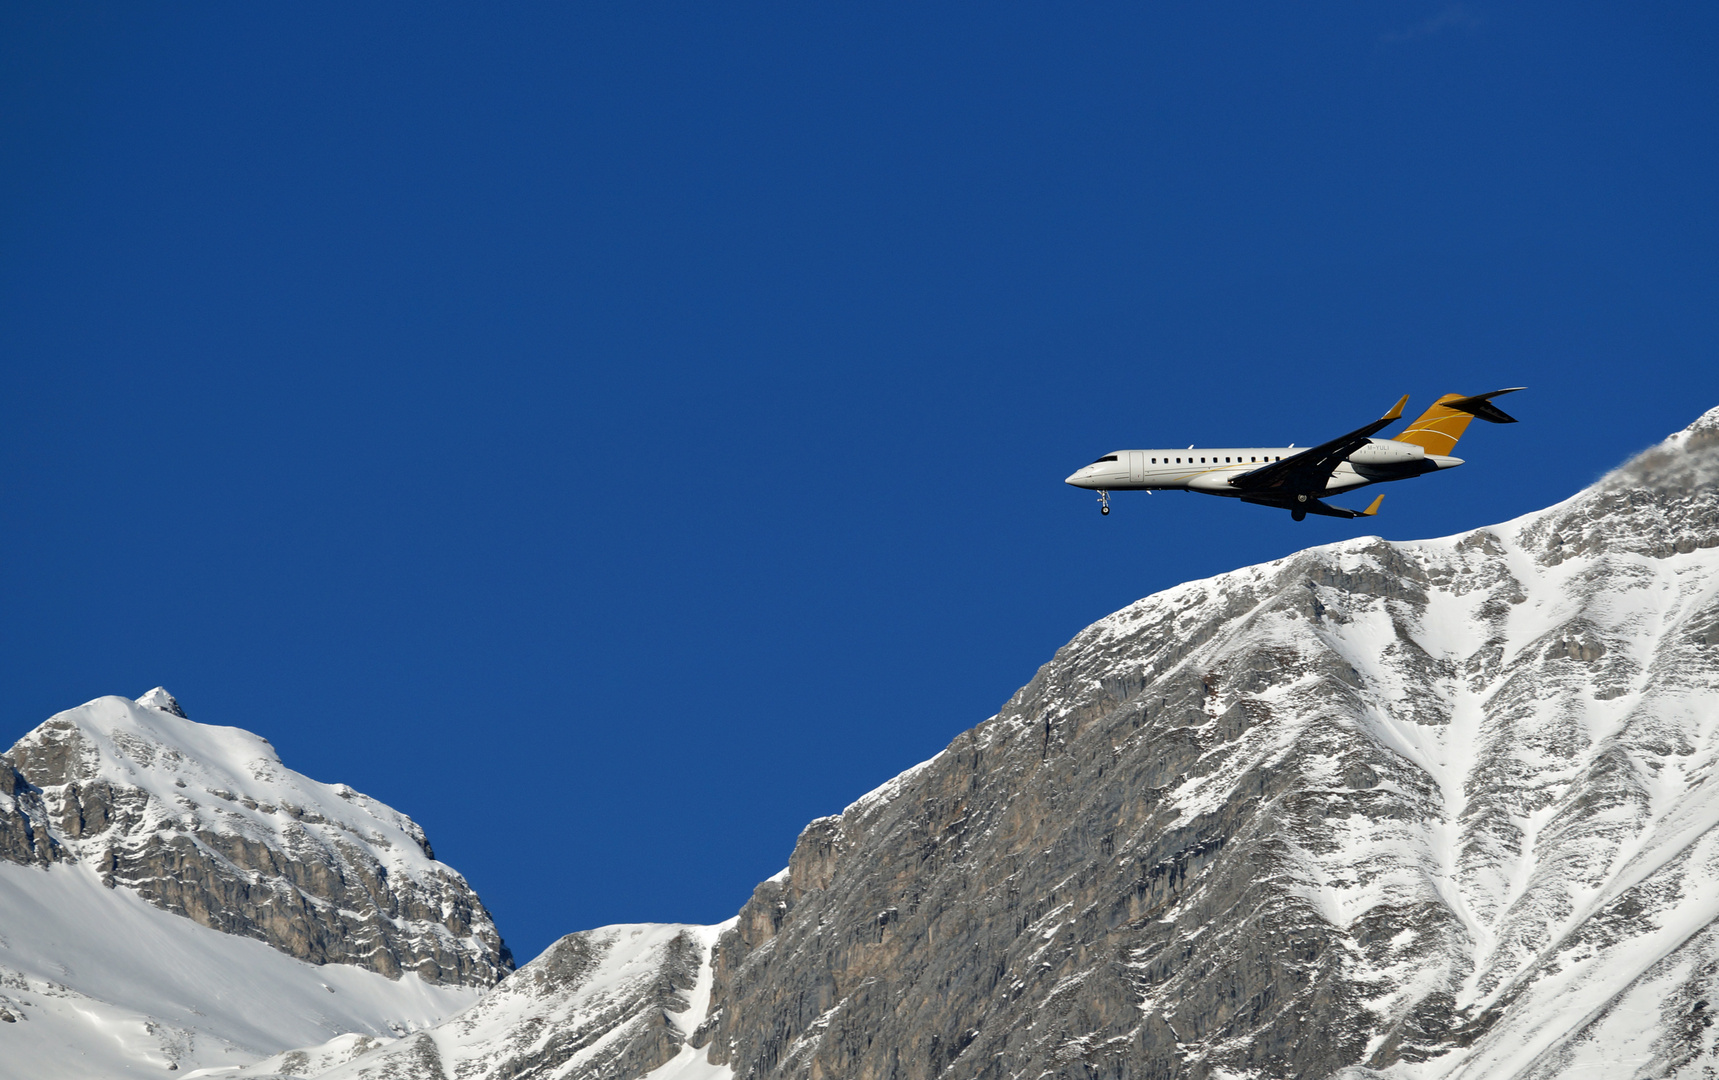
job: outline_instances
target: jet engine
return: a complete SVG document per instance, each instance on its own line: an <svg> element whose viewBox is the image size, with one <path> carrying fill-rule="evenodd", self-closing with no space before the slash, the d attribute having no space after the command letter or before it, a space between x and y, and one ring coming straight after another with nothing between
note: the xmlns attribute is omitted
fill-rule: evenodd
<svg viewBox="0 0 1719 1080"><path fill-rule="evenodd" d="M1367 443L1348 455L1347 460L1353 465L1380 467L1401 466L1421 461L1426 453L1422 446L1386 439L1369 439Z"/></svg>

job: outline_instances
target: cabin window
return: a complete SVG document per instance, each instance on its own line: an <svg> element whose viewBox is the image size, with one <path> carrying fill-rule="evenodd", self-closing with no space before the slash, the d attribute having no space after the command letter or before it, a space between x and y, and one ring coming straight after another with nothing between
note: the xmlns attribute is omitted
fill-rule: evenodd
<svg viewBox="0 0 1719 1080"><path fill-rule="evenodd" d="M1231 463L1231 461L1230 457L1226 456L1225 461L1227 463Z"/></svg>
<svg viewBox="0 0 1719 1080"><path fill-rule="evenodd" d="M1256 463L1258 460L1257 455L1251 457L1251 462Z"/></svg>

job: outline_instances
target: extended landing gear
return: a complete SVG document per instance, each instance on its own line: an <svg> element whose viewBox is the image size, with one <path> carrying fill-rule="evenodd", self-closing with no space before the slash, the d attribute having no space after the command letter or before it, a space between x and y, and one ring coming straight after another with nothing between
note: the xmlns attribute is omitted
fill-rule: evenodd
<svg viewBox="0 0 1719 1080"><path fill-rule="evenodd" d="M1106 516L1111 512L1109 502L1109 492L1105 490L1099 490L1098 492L1101 514Z"/></svg>

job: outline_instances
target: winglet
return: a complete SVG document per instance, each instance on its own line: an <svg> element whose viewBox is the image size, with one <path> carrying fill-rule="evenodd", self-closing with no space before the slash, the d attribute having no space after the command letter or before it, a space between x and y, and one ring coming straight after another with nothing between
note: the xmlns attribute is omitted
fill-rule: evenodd
<svg viewBox="0 0 1719 1080"><path fill-rule="evenodd" d="M1392 421L1397 419L1401 416L1409 396L1405 394L1387 414L1380 419L1387 421Z"/></svg>
<svg viewBox="0 0 1719 1080"><path fill-rule="evenodd" d="M1373 501L1366 510L1361 512L1361 516L1374 516L1377 514L1385 494L1379 494ZM1401 402L1397 408L1401 410Z"/></svg>

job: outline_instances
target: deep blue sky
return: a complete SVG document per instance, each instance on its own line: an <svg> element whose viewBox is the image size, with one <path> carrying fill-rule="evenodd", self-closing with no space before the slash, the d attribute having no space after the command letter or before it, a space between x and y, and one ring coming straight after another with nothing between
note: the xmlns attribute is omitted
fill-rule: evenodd
<svg viewBox="0 0 1719 1080"><path fill-rule="evenodd" d="M786 859L796 833L988 716L1082 625L1159 588L1365 531L1412 539L1490 523L1555 501L1719 401L1718 9L1711 6L1374 2L1324 5L778 4L8 4L0 10L0 602L5 745L60 708L166 683L195 718L259 731L301 772L358 787L413 815L479 890L523 961L562 932L615 921L724 919ZM1128 446L1319 441L1367 422L1396 400L1520 385L1514 428L1475 425L1456 473L1392 487L1375 522L1309 520L1197 496L1121 494L1109 519L1061 478L1102 452Z"/></svg>

